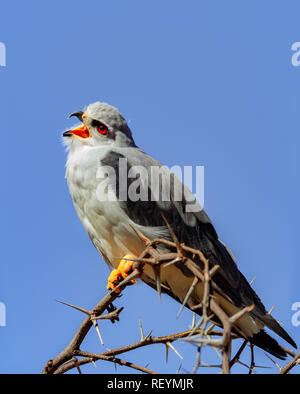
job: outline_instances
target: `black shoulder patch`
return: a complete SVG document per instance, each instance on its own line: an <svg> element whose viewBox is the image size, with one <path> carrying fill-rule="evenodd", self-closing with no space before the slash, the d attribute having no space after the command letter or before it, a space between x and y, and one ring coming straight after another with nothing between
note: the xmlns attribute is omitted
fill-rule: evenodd
<svg viewBox="0 0 300 394"><path fill-rule="evenodd" d="M125 159L125 156L117 152L111 151L109 151L101 161L101 165L109 166L113 167L116 171L119 169L119 159Z"/></svg>

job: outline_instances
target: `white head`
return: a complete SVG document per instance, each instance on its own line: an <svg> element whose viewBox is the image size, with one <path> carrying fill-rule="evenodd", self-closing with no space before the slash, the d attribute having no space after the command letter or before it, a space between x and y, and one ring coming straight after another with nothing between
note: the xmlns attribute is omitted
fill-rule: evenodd
<svg viewBox="0 0 300 394"><path fill-rule="evenodd" d="M91 104L83 111L78 111L73 113L68 117L76 116L83 124L82 126L74 128L63 133L64 141L68 148L71 149L85 145L94 146L114 145L121 146L136 146L134 142L130 128L128 126L126 121L116 108L105 103L99 102Z"/></svg>

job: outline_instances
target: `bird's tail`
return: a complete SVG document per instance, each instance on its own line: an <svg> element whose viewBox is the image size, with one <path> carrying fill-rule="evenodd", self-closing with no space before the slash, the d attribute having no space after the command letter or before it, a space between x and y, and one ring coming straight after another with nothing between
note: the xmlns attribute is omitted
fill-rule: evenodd
<svg viewBox="0 0 300 394"><path fill-rule="evenodd" d="M262 316L260 313L256 314L256 308L251 312L254 316L259 318L265 325L279 336L282 338L295 348L297 348L297 346L295 342L291 337L283 328L277 321L277 320L273 318L270 314L266 314Z"/></svg>
<svg viewBox="0 0 300 394"><path fill-rule="evenodd" d="M280 346L276 340L269 335L263 330L262 330L255 334L254 334L252 338L249 338L249 340L252 344L257 346L266 351L272 355L282 360L284 360L285 359L287 355L284 349Z"/></svg>

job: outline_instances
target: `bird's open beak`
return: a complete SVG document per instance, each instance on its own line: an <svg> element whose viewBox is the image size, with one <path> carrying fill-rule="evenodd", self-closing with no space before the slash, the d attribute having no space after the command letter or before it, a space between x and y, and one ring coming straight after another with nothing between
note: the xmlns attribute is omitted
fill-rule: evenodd
<svg viewBox="0 0 300 394"><path fill-rule="evenodd" d="M69 137L74 136L82 138L87 138L91 137L91 135L88 127L85 124L77 128L70 130L67 131L63 133L64 138L65 137Z"/></svg>
<svg viewBox="0 0 300 394"><path fill-rule="evenodd" d="M66 137L76 136L82 138L87 138L91 137L91 134L89 129L86 125L85 122L83 125L75 129L71 130L69 130L63 133L63 136ZM84 122L84 120L86 116L83 111L78 111L69 115L69 118L76 116L80 121Z"/></svg>

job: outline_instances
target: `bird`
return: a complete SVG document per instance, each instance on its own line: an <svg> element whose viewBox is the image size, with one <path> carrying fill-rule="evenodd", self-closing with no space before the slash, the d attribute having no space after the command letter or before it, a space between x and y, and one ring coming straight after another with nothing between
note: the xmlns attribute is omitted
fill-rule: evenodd
<svg viewBox="0 0 300 394"><path fill-rule="evenodd" d="M296 348L296 343L271 314L267 312L262 302L245 277L239 270L237 263L231 251L220 239L211 221L190 190L161 163L150 156L136 145L126 119L114 106L98 101L70 114L69 118L75 117L81 122L63 132L62 138L67 150L66 179L76 212L93 244L112 271L108 278L107 290L114 290L119 279L125 278L131 270L134 259L141 255L145 248L139 233L150 239L160 238L171 240L170 227L180 243L201 251L213 266L220 266L214 278L219 290L213 294L222 309L230 316L248 306L253 305L253 309L236 323L239 330L248 341L280 359L286 359L286 352L273 337L266 332L266 327ZM194 278L184 266L177 263L164 268L160 272L162 291L182 304ZM149 191L153 185L149 181L152 167L160 170L159 186L164 186L170 178L174 188L170 188L169 199L163 198L160 192L152 198L141 196L142 191ZM201 315L201 308L194 308L201 303L203 295L203 284L198 282L187 302L186 306ZM156 290L156 279L152 269L145 264L141 277L143 282ZM136 168L144 170L135 178L127 175L135 172ZM175 198L176 192L181 192L181 198ZM165 253L169 249L165 245Z"/></svg>

